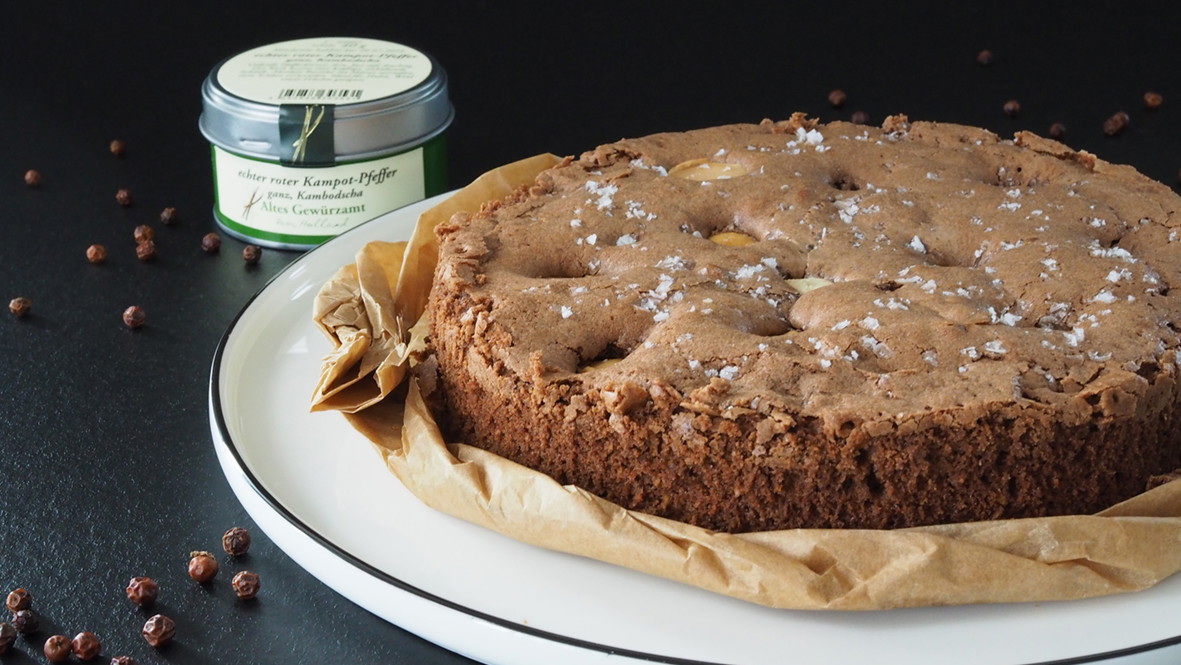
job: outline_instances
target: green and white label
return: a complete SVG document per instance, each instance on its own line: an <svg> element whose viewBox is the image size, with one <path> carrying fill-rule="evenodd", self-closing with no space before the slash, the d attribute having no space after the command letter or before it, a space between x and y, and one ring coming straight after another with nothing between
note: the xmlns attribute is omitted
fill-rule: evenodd
<svg viewBox="0 0 1181 665"><path fill-rule="evenodd" d="M324 241L377 216L424 198L426 194L423 151L421 147L399 154L367 161L321 168L294 168L275 163L242 157L215 146L213 152L216 210L217 218L227 229L251 238L283 244L310 246Z"/></svg>
<svg viewBox="0 0 1181 665"><path fill-rule="evenodd" d="M400 94L425 81L433 70L428 56L410 47L379 39L343 38L312 38L277 43L249 50L227 60L217 71L217 81L228 93L252 101L271 104L349 104L365 102Z"/></svg>

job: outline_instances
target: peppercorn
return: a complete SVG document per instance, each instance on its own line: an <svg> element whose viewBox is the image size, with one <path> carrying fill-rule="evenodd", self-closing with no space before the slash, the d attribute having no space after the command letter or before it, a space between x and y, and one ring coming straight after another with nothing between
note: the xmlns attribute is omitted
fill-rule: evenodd
<svg viewBox="0 0 1181 665"><path fill-rule="evenodd" d="M855 124L865 125L869 123L870 117L868 113L864 111L859 111L854 112L851 116L850 121Z"/></svg>
<svg viewBox="0 0 1181 665"><path fill-rule="evenodd" d="M64 662L70 655L72 650L72 646L69 638L64 635L58 635L56 634L49 637L45 642L43 648L43 652L46 658L51 662Z"/></svg>
<svg viewBox="0 0 1181 665"><path fill-rule="evenodd" d="M26 185L33 188L41 186L42 181L42 177L40 172L34 169L31 169L25 172L24 178Z"/></svg>
<svg viewBox="0 0 1181 665"><path fill-rule="evenodd" d="M1130 117L1125 111L1118 111L1103 122L1103 132L1109 136L1113 136L1119 134L1127 127L1130 122Z"/></svg>
<svg viewBox="0 0 1181 665"><path fill-rule="evenodd" d="M166 225L173 225L177 220L177 212L175 207L165 207L161 212L159 218L161 222Z"/></svg>
<svg viewBox="0 0 1181 665"><path fill-rule="evenodd" d="M17 632L24 634L29 634L36 633L40 627L40 619L33 609L23 609L14 613L11 617L10 622Z"/></svg>
<svg viewBox="0 0 1181 665"><path fill-rule="evenodd" d="M1163 96L1159 93L1150 91L1145 93L1144 94L1143 99L1145 108L1149 110L1158 110L1163 104Z"/></svg>
<svg viewBox="0 0 1181 665"><path fill-rule="evenodd" d="M13 626L7 622L0 622L0 655L4 654L15 641L17 632Z"/></svg>
<svg viewBox="0 0 1181 665"><path fill-rule="evenodd" d="M115 197L120 206L126 207L132 205L132 198L130 190L124 188L117 190Z"/></svg>
<svg viewBox="0 0 1181 665"><path fill-rule="evenodd" d="M261 257L262 253L261 247L251 244L247 244L242 251L242 255L245 262L249 265L257 264Z"/></svg>
<svg viewBox="0 0 1181 665"><path fill-rule="evenodd" d="M232 586L239 599L247 600L255 598L260 589L260 578L256 573L249 571L240 571L232 578Z"/></svg>
<svg viewBox="0 0 1181 665"><path fill-rule="evenodd" d="M1052 138L1059 139L1066 135L1066 126L1060 122L1054 122L1049 129L1049 134Z"/></svg>
<svg viewBox="0 0 1181 665"><path fill-rule="evenodd" d="M16 318L22 318L28 314L31 308L32 303L27 297L18 297L11 300L9 304L10 311Z"/></svg>
<svg viewBox="0 0 1181 665"><path fill-rule="evenodd" d="M154 240L154 230L149 225L143 224L135 227L133 231L133 237L137 243L141 243Z"/></svg>
<svg viewBox="0 0 1181 665"><path fill-rule="evenodd" d="M163 646L169 642L174 638L176 629L175 622L167 616L160 614L156 614L149 618L145 623L141 631L142 635L149 645L158 648Z"/></svg>
<svg viewBox="0 0 1181 665"><path fill-rule="evenodd" d="M8 594L6 600L6 607L12 612L16 612L21 610L30 608L32 604L32 596L25 588L17 588Z"/></svg>
<svg viewBox="0 0 1181 665"><path fill-rule="evenodd" d="M223 549L229 554L233 556L240 556L246 554L250 547L251 543L251 535L247 529L240 527L233 527L226 531L222 538Z"/></svg>
<svg viewBox="0 0 1181 665"><path fill-rule="evenodd" d="M841 108L847 100L847 95L843 90L835 89L828 94L828 100L831 106L835 108Z"/></svg>
<svg viewBox="0 0 1181 665"><path fill-rule="evenodd" d="M134 577L130 581L126 589L127 598L137 605L142 606L147 606L153 604L157 599L159 591L159 586L154 580L148 577Z"/></svg>
<svg viewBox="0 0 1181 665"><path fill-rule="evenodd" d="M157 256L156 245L153 240L147 240L137 243L136 250L136 255L139 260L143 262L149 262L154 260Z"/></svg>
<svg viewBox="0 0 1181 665"><path fill-rule="evenodd" d="M96 265L105 263L108 255L105 246L101 244L93 244L88 247L86 251L86 256L89 262Z"/></svg>
<svg viewBox="0 0 1181 665"><path fill-rule="evenodd" d="M78 659L86 661L91 660L98 656L101 650L101 643L95 634L88 631L84 631L77 634L73 639L71 645L73 653Z"/></svg>
<svg viewBox="0 0 1181 665"><path fill-rule="evenodd" d="M190 559L188 563L188 575L197 582L204 583L208 582L216 576L219 566L215 557L210 553L206 551L195 551L190 554Z"/></svg>
<svg viewBox="0 0 1181 665"><path fill-rule="evenodd" d="M220 236L217 233L211 232L206 234L202 237L201 246L203 251L210 254L218 252L221 244Z"/></svg>
<svg viewBox="0 0 1181 665"><path fill-rule="evenodd" d="M989 49L985 49L978 52L976 59L977 63L982 66L988 66L992 64L994 60L994 55Z"/></svg>
<svg viewBox="0 0 1181 665"><path fill-rule="evenodd" d="M117 656L111 659L110 665L138 665L138 661L134 658L130 656L124 655L120 655L122 656Z"/></svg>
<svg viewBox="0 0 1181 665"><path fill-rule="evenodd" d="M112 154L116 156L122 156L124 153L126 148L125 144L122 140L116 139L111 141L109 145L109 149Z"/></svg>
<svg viewBox="0 0 1181 665"><path fill-rule="evenodd" d="M146 321L146 312L141 308L137 306L130 306L122 313L122 318L125 325L130 328L135 329L142 327Z"/></svg>
<svg viewBox="0 0 1181 665"><path fill-rule="evenodd" d="M1003 106L1003 110L1005 114L1011 117L1015 117L1019 115L1021 110L1021 105L1016 99L1010 99L1005 102Z"/></svg>

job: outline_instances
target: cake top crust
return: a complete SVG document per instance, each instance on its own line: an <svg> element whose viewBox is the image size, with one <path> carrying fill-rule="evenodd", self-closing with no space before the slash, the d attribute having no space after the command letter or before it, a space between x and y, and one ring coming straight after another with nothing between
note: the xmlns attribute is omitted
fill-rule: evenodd
<svg viewBox="0 0 1181 665"><path fill-rule="evenodd" d="M1133 398L1176 371L1181 307L1170 286L1181 280L1181 197L1135 171L1023 131L1007 141L984 129L890 117L880 129L837 121L823 126L797 113L788 121L733 125L622 140L583 154L539 175L534 186L438 228L441 247L438 278L466 296L490 344L480 352L537 386L565 384L606 395L621 412L649 399L670 399L691 410L732 415L757 412L785 420L814 419L828 430L894 428L918 416L1004 407L1038 409L1067 420L1118 416L1151 406Z"/></svg>

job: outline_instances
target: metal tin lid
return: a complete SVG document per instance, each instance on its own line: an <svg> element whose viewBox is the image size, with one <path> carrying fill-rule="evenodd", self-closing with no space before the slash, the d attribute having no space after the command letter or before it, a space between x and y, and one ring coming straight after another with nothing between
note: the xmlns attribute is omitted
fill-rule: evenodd
<svg viewBox="0 0 1181 665"><path fill-rule="evenodd" d="M453 117L444 70L431 56L404 45L375 39L328 37L288 41L259 47L228 58L213 69L202 86L203 110L199 123L202 134L213 144L240 155L302 164L310 145L321 154L306 161L307 165L359 160L404 151L446 130ZM331 133L314 130L331 126Z"/></svg>

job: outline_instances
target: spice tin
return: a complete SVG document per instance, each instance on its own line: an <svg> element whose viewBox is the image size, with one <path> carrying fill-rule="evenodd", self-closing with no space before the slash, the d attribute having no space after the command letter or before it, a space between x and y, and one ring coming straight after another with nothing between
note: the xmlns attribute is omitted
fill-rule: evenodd
<svg viewBox="0 0 1181 665"><path fill-rule="evenodd" d="M381 214L444 191L446 184L445 132L453 118L445 72L431 56L401 44L373 39L331 37L303 39L266 45L235 55L217 65L202 84L203 111L198 125L212 148L215 220L228 234L250 242L283 249L308 249Z"/></svg>

